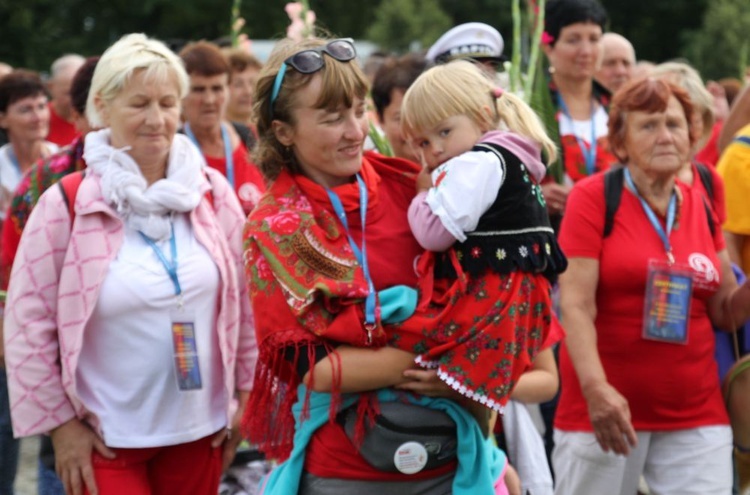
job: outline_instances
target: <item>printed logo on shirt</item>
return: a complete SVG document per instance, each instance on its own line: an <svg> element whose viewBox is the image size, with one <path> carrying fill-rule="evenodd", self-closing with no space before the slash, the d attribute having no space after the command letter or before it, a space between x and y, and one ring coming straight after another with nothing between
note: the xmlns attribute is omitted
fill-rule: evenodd
<svg viewBox="0 0 750 495"><path fill-rule="evenodd" d="M718 271L710 259L705 255L701 253L693 253L688 258L688 262L690 266L695 272L695 280L696 284L703 287L714 286L718 285L720 279Z"/></svg>

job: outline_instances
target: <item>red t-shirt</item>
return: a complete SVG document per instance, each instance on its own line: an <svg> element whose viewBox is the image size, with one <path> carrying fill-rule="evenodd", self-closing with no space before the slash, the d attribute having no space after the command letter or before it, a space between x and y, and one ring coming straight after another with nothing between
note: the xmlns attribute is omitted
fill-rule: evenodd
<svg viewBox="0 0 750 495"><path fill-rule="evenodd" d="M714 335L705 304L719 287L720 267L717 252L725 248L723 236L719 227L711 237L705 207L698 191L679 184L684 199L679 210L679 220L670 237L676 262L689 265L708 288L693 288L686 346L642 339L644 300L648 260L666 260L663 244L644 212L638 198L625 186L611 234L602 240L604 221L604 175L600 174L579 182L570 194L559 237L561 246L569 258L592 258L599 261L599 280L596 295L597 348L609 382L628 400L634 427L639 430L671 430L729 423L717 379L717 366L714 356ZM560 356L562 391L554 425L562 430L592 431L587 405L566 347L562 346Z"/></svg>
<svg viewBox="0 0 750 495"><path fill-rule="evenodd" d="M234 188L236 193L245 213L248 214L255 206L266 189L262 174L255 164L250 161L248 151L244 143L239 143L234 150L232 155L234 168ZM204 155L208 165L218 171L226 177L227 175L226 159L223 157L212 157ZM232 179L228 177L231 183Z"/></svg>
<svg viewBox="0 0 750 495"><path fill-rule="evenodd" d="M56 113L52 104L49 104L50 117L49 130L46 140L56 144L61 147L66 146L69 144L80 135L74 124L71 123L65 120Z"/></svg>
<svg viewBox="0 0 750 495"><path fill-rule="evenodd" d="M720 155L718 148L718 139L723 125L723 121L717 121L712 128L712 132L705 146L695 156L696 160L702 163L715 167L719 159Z"/></svg>

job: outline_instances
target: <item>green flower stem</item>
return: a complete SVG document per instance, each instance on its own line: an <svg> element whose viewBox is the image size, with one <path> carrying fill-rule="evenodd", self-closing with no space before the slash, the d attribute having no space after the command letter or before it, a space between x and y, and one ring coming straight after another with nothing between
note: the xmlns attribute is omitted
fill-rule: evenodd
<svg viewBox="0 0 750 495"><path fill-rule="evenodd" d="M380 133L373 123L370 120L369 125L369 131L368 135L374 144L378 152L384 156L393 157L394 153L392 148L386 137Z"/></svg>
<svg viewBox="0 0 750 495"><path fill-rule="evenodd" d="M230 34L232 46L235 47L239 46L239 37L241 29L239 21L240 17L241 7L242 0L233 0L231 11L231 22L230 26L231 32Z"/></svg>
<svg viewBox="0 0 750 495"><path fill-rule="evenodd" d="M307 18L307 14L310 9L309 0L301 0L300 3L302 4L303 8L301 12L301 18L305 26L304 31L303 29L302 35L303 39L311 38L314 34L314 25L308 25Z"/></svg>
<svg viewBox="0 0 750 495"><path fill-rule="evenodd" d="M544 29L545 19L545 8L546 0L538 0L538 12L535 18L535 27L531 42L531 52L528 67L527 76L525 82L524 94L528 102L534 86L534 82L536 75L537 61L539 57L539 53L541 48L541 40ZM530 8L529 14L531 18L534 14Z"/></svg>
<svg viewBox="0 0 750 495"><path fill-rule="evenodd" d="M513 45L512 58L509 77L510 87L510 92L517 93L521 88L521 74L520 70L521 58L521 23L520 0L513 0L512 5L513 33Z"/></svg>

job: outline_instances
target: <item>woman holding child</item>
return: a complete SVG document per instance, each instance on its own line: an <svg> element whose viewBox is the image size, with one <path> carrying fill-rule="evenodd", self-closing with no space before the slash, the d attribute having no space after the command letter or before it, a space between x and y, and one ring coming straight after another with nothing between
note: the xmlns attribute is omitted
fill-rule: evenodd
<svg viewBox="0 0 750 495"><path fill-rule="evenodd" d="M408 319L417 305L415 259L424 252L413 236L406 213L416 193L416 179L420 171L412 163L361 151L367 132L365 99L368 84L354 60L356 53L350 39L281 42L258 79L255 109L259 138L256 159L271 186L250 217L246 230L245 261L250 284L260 356L244 423L251 440L270 455L288 459L264 481L263 493L419 493L432 494L507 493L501 476L506 463L503 454L488 443L477 422L459 403L461 396L437 379L434 371L413 369L416 355ZM407 440L419 438L427 429L439 450L421 451ZM376 448L397 431L406 432L395 450ZM488 89L486 103L489 108L495 98Z"/></svg>

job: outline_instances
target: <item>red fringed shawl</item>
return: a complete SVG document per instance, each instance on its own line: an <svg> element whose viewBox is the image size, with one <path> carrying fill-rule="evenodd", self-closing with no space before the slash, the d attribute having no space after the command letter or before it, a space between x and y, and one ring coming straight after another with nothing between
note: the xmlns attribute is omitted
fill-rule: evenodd
<svg viewBox="0 0 750 495"><path fill-rule="evenodd" d="M259 354L254 385L243 421L243 428L249 439L270 457L284 459L290 453L294 431L294 422L291 411L301 379L295 368L303 351L313 364L315 349L323 346L331 357L335 372L339 372L332 348L336 343L367 347L367 333L364 328L363 302L368 291L363 272L352 251L345 232L333 213L321 207L307 195L325 194L324 190L303 177L282 172L250 216L245 229L245 265L255 317ZM373 154L367 154L360 172L367 186L370 200L367 210L377 205L380 179L401 181L405 188L414 189L414 179L418 170L411 162L383 158ZM335 188L347 211L360 208L356 182ZM380 324L378 314L378 325L372 336L372 348L386 345L386 335ZM334 399L332 409L338 405Z"/></svg>

